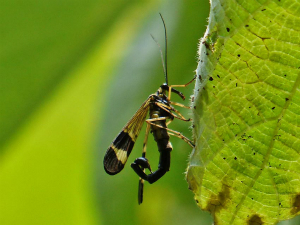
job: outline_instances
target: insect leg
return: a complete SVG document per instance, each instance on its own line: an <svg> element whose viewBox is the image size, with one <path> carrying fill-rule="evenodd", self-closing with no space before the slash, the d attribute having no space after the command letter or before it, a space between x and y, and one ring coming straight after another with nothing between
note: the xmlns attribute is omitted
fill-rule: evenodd
<svg viewBox="0 0 300 225"><path fill-rule="evenodd" d="M166 123L167 127L173 120L173 118L169 118L171 119Z"/></svg>
<svg viewBox="0 0 300 225"><path fill-rule="evenodd" d="M170 85L169 88L168 100L172 99L171 98L171 92L173 91L177 93L178 91L172 88L175 87L185 87L189 85L191 83L196 79L196 75L192 80L185 84L181 85Z"/></svg>
<svg viewBox="0 0 300 225"><path fill-rule="evenodd" d="M143 193L144 185L144 181L140 176L139 180L138 197L138 204L141 204L143 201ZM145 158L146 156L146 150L148 138L149 133L150 129L150 124L147 123L146 131L145 136L144 142L143 144L143 148L142 157ZM145 173L145 169L143 169L144 174ZM150 170L151 172L151 167Z"/></svg>
<svg viewBox="0 0 300 225"><path fill-rule="evenodd" d="M170 104L178 106L184 108L191 109L191 107L190 106L186 106L180 103L170 101Z"/></svg>
<svg viewBox="0 0 300 225"><path fill-rule="evenodd" d="M183 140L193 148L195 147L195 146L192 141L185 137L186 136L176 134L169 132L167 133L170 135L175 136Z"/></svg>
<svg viewBox="0 0 300 225"><path fill-rule="evenodd" d="M186 119L179 111L174 108L170 106L168 106L164 104L156 102L155 104L161 108L169 113L176 118L184 121L189 121L192 119ZM171 112L172 111L173 111L177 113L178 115L178 116Z"/></svg>
<svg viewBox="0 0 300 225"><path fill-rule="evenodd" d="M177 137L183 140L187 143L193 148L195 147L192 141L190 140L179 132L165 127L163 127L157 124L152 123L150 120L146 120L146 122L151 124L152 125L156 126L160 128L165 129L171 133L168 133L174 136L178 136ZM163 118L162 116L161 118Z"/></svg>

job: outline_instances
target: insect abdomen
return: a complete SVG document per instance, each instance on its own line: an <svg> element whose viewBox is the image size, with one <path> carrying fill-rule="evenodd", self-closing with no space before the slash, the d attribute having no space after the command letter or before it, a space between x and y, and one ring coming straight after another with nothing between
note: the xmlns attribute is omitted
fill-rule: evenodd
<svg viewBox="0 0 300 225"><path fill-rule="evenodd" d="M162 127L167 128L166 124L166 120L158 120L154 122L159 126L152 125L151 128L153 135L158 147L158 151L160 152L160 156L158 168L162 169L162 167L165 171L169 171L170 165L170 157L172 149L172 145L170 141L169 140L170 138L168 133L166 129L160 128ZM151 115L152 118L159 118L160 111L154 111Z"/></svg>

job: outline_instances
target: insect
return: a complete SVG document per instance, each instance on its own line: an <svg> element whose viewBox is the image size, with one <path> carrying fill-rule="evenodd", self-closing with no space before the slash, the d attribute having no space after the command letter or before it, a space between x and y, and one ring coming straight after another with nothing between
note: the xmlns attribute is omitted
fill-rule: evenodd
<svg viewBox="0 0 300 225"><path fill-rule="evenodd" d="M161 49L159 48L163 64L165 79L165 83L161 85L155 93L150 95L125 126L112 143L105 154L103 164L107 174L114 175L120 172L124 167L136 141L136 140L145 121L147 125L143 146L142 157L136 159L131 165L132 169L136 172L139 177L138 202L140 205L143 201L143 194L144 180L148 181L151 184L155 182L163 176L169 170L171 157L172 145L169 140L171 135L176 136L182 139L192 147L194 147L194 143L177 131L172 130L167 127L175 118L185 121L190 121L190 119L186 119L180 112L173 107L173 105L178 107L191 108L179 103L171 101L171 94L172 92L180 96L184 100L185 96L173 87L185 87L191 83L195 78L186 84L182 85L168 85L167 62L167 35L165 22L161 14L160 15L164 26L165 36L165 63ZM148 137L150 130L153 135L154 139L157 143L158 150L160 154L158 169L153 172L146 156L146 149ZM145 174L145 169L149 170L151 174ZM160 48L158 42L152 37ZM149 111L149 119L146 118Z"/></svg>

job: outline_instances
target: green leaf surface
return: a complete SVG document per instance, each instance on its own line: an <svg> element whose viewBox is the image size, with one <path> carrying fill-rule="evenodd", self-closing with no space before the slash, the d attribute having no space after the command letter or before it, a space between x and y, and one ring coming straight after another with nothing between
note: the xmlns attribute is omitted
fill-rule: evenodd
<svg viewBox="0 0 300 225"><path fill-rule="evenodd" d="M279 0L239 1L228 0L218 1L212 0L208 27L204 37L200 42L196 86L194 96L194 137L197 145L191 156L187 176L190 187L195 194L195 198L200 208L213 214L215 223L220 225L275 224L279 221L290 219L300 214L300 88L300 28L300 2L293 0L285 1Z"/></svg>

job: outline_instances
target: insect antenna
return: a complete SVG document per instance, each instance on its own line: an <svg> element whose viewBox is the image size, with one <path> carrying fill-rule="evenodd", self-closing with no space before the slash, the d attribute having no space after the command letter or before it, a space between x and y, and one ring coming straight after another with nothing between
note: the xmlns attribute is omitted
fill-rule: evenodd
<svg viewBox="0 0 300 225"><path fill-rule="evenodd" d="M165 22L160 12L159 14L162 20L164 26L165 36L165 57L164 59L163 54L160 46L158 42L154 37L152 34L150 34L153 39L156 43L158 45L161 56L161 58L163 66L165 78L166 84L168 85L167 67L167 34Z"/></svg>

